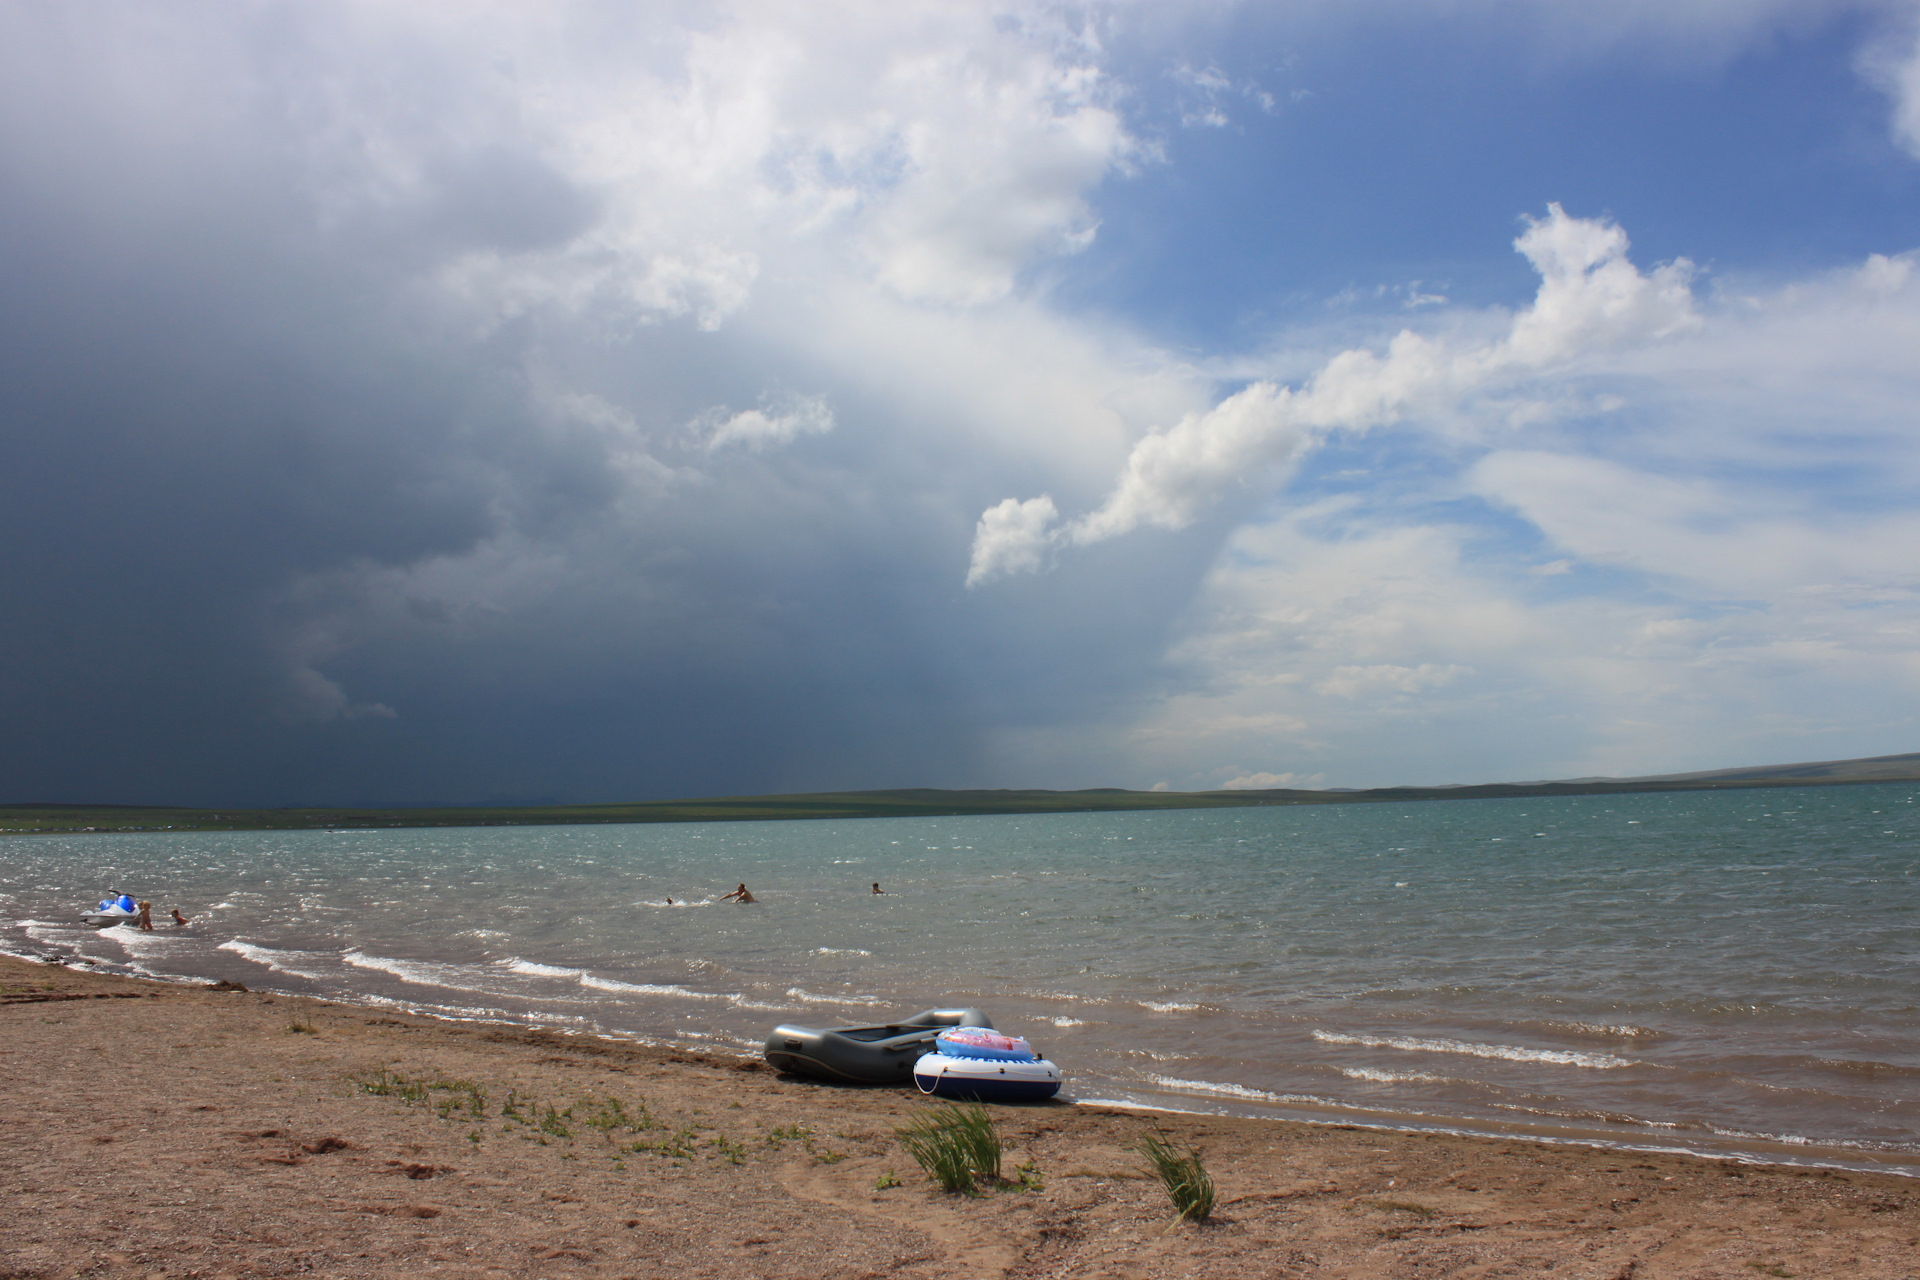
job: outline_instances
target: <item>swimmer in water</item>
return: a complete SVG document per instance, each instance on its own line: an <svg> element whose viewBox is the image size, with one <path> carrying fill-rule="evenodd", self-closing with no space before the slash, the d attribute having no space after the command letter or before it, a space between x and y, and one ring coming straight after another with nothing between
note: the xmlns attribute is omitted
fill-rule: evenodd
<svg viewBox="0 0 1920 1280"><path fill-rule="evenodd" d="M665 901L665 905L672 906L676 905L675 900L668 896Z"/></svg>
<svg viewBox="0 0 1920 1280"><path fill-rule="evenodd" d="M189 919L183 915L177 907L171 910L171 915L176 927L182 927L190 924Z"/></svg>
<svg viewBox="0 0 1920 1280"><path fill-rule="evenodd" d="M877 895L884 894L885 892L876 881L872 883L871 894Z"/></svg>
<svg viewBox="0 0 1920 1280"><path fill-rule="evenodd" d="M734 900L741 904L748 904L758 901L742 882L734 891L722 896L721 901Z"/></svg>

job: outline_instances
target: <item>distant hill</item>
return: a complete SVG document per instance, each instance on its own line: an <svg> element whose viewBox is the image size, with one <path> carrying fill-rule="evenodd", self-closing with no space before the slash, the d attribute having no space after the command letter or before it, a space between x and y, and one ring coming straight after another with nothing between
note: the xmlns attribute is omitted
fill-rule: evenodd
<svg viewBox="0 0 1920 1280"><path fill-rule="evenodd" d="M871 818L1342 804L1860 784L1876 782L1920 782L1920 752L1849 760L1746 767L1670 775L1428 787L1308 790L1132 791L1108 787L1075 791L911 789L656 801L628 804L501 807L205 809L125 806L30 804L0 804L0 833L435 827Z"/></svg>

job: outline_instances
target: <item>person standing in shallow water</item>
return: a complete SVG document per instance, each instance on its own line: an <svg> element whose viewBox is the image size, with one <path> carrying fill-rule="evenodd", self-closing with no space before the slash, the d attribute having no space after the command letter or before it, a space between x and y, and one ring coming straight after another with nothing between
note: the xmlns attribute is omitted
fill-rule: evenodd
<svg viewBox="0 0 1920 1280"><path fill-rule="evenodd" d="M142 900L138 905L138 928L147 931L153 931L151 916L151 902Z"/></svg>
<svg viewBox="0 0 1920 1280"><path fill-rule="evenodd" d="M736 900L741 904L748 904L757 902L757 900L742 882L736 890L722 896L721 901Z"/></svg>

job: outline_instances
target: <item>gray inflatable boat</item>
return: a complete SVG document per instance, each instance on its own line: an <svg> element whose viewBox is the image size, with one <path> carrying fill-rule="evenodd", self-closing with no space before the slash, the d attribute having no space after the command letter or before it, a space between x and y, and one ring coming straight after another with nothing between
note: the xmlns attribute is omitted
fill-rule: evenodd
<svg viewBox="0 0 1920 1280"><path fill-rule="evenodd" d="M893 1085L913 1083L913 1066L922 1055L934 1050L934 1039L942 1029L959 1026L992 1027L989 1017L975 1008L929 1009L902 1021L885 1025L823 1029L787 1024L778 1025L766 1039L764 1058L778 1070L844 1083Z"/></svg>

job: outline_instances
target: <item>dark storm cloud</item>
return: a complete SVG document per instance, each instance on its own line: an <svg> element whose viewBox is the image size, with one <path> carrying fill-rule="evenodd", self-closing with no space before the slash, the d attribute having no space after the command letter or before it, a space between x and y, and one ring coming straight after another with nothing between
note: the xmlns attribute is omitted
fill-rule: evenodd
<svg viewBox="0 0 1920 1280"><path fill-rule="evenodd" d="M627 307L541 308L603 267L607 187L560 171L530 138L496 69L438 51L418 32L371 40L344 10L14 6L0 26L0 545L4 799L205 802L584 799L977 780L983 731L1108 696L1152 659L1166 612L1133 602L1026 629L1018 592L987 608L963 602L957 580L979 492L941 492L947 458L961 475L982 465L965 440L944 441L899 485L866 467L898 409L772 345L708 329L752 256L694 248L653 258ZM829 395L837 430L782 457L702 445L698 415L788 392ZM474 305L459 273L492 270L513 278ZM1050 656L1060 643L1102 653L1060 674Z"/></svg>

